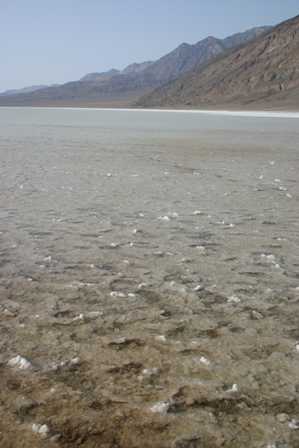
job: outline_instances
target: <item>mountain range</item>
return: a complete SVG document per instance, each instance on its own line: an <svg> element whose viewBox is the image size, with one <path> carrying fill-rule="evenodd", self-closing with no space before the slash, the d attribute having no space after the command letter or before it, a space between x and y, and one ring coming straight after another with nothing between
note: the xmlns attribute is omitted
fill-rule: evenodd
<svg viewBox="0 0 299 448"><path fill-rule="evenodd" d="M299 15L282 23L241 47L220 55L204 65L198 66L183 76L157 89L139 100L136 104L141 107L171 107L212 108L219 107L278 108L299 109Z"/></svg>
<svg viewBox="0 0 299 448"><path fill-rule="evenodd" d="M40 90L49 86L44 85L37 85L35 86L30 86L19 89L13 89L5 91L1 93L0 92L0 97L15 95L23 93L31 93L37 90Z"/></svg>
<svg viewBox="0 0 299 448"><path fill-rule="evenodd" d="M35 86L19 90L4 92L0 97L0 105L16 105L41 106L46 105L51 106L58 105L121 106L128 106L134 104L141 106L153 105L161 92L164 96L166 86L173 89L177 79L186 79L192 73L200 73L201 67L241 46L245 46L271 31L271 27L258 27L228 37L224 39L220 39L210 36L192 45L183 43L169 53L157 60L131 64L123 70L112 69L106 72L98 73L90 73L78 80L59 85L49 86ZM157 101L157 105L164 106L164 101ZM165 106L169 101L165 99ZM180 99L176 97L175 102Z"/></svg>

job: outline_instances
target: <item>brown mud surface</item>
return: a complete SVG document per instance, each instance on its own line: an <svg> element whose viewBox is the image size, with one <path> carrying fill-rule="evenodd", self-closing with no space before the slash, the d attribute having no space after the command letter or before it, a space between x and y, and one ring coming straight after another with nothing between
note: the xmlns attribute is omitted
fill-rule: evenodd
<svg viewBox="0 0 299 448"><path fill-rule="evenodd" d="M290 422L298 417L299 358L296 346L298 335L298 309L299 291L275 295L262 302L252 299L249 304L227 304L227 298L211 291L203 290L195 294L162 294L150 289L137 289L135 298L113 298L98 285L73 284L68 289L56 279L55 287L49 278L40 277L29 283L20 279L2 289L1 338L0 396L1 412L0 435L1 447L162 447L233 447L299 446L299 431L290 428ZM12 358L15 353L20 353L33 364L26 370L9 367L4 360ZM47 424L50 431L46 439L32 432L32 424Z"/></svg>

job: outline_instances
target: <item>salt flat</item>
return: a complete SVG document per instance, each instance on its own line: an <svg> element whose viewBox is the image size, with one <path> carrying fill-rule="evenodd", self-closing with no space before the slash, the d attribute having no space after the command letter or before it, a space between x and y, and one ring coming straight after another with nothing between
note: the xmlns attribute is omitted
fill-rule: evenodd
<svg viewBox="0 0 299 448"><path fill-rule="evenodd" d="M298 373L299 209L298 205L299 139L298 123L290 116L239 115L201 111L152 111L76 109L1 108L0 113L0 335L0 441L4 447L12 440L25 446L91 446L100 435L108 447L172 447L201 441L206 447L261 447L277 443L298 446ZM24 408L19 403L23 396L32 403ZM38 437L42 427L47 440Z"/></svg>
<svg viewBox="0 0 299 448"><path fill-rule="evenodd" d="M223 116L261 118L299 118L299 112L275 111L265 111L231 110L211 110L189 109L154 109L148 108L149 109L120 108L116 108L80 107L58 107L60 108L52 107L34 107L34 109L43 109L82 110L104 111L129 112L148 112L171 113L176 113L183 114L181 113L210 115Z"/></svg>

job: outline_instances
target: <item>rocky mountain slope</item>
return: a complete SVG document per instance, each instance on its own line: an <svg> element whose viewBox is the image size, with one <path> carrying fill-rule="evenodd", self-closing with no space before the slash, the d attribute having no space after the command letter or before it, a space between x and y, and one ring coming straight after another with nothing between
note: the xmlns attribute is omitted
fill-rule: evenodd
<svg viewBox="0 0 299 448"><path fill-rule="evenodd" d="M137 105L144 107L187 107L245 106L282 107L287 106L291 108L299 107L299 15L281 24L255 40L243 46L217 58L204 67L199 67L173 82L158 89L140 100Z"/></svg>
<svg viewBox="0 0 299 448"><path fill-rule="evenodd" d="M214 37L209 37L193 45L184 43L168 54L153 62L149 61L138 64L132 64L121 71L115 69L102 73L92 73L85 76L78 81L70 82L59 86L43 88L32 92L8 96L0 99L0 105L66 105L70 104L103 105L128 105L135 101L141 96L187 73L196 67L205 64L217 56L222 54L229 48L238 46L243 43L253 39L258 35L263 34L267 28L263 27L252 29L248 31L234 35L222 40Z"/></svg>

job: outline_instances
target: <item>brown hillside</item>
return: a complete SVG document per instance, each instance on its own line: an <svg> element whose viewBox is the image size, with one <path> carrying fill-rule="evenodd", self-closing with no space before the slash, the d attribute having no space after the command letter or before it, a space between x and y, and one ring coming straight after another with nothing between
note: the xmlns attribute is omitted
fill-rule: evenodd
<svg viewBox="0 0 299 448"><path fill-rule="evenodd" d="M203 68L202 66L171 83L156 90L138 101L137 105L145 107L173 107L177 106L198 107L213 107L223 105L244 105L251 106L265 104L263 105L277 107L289 104L291 108L299 108L299 16L282 23L266 34L244 46L214 60Z"/></svg>

